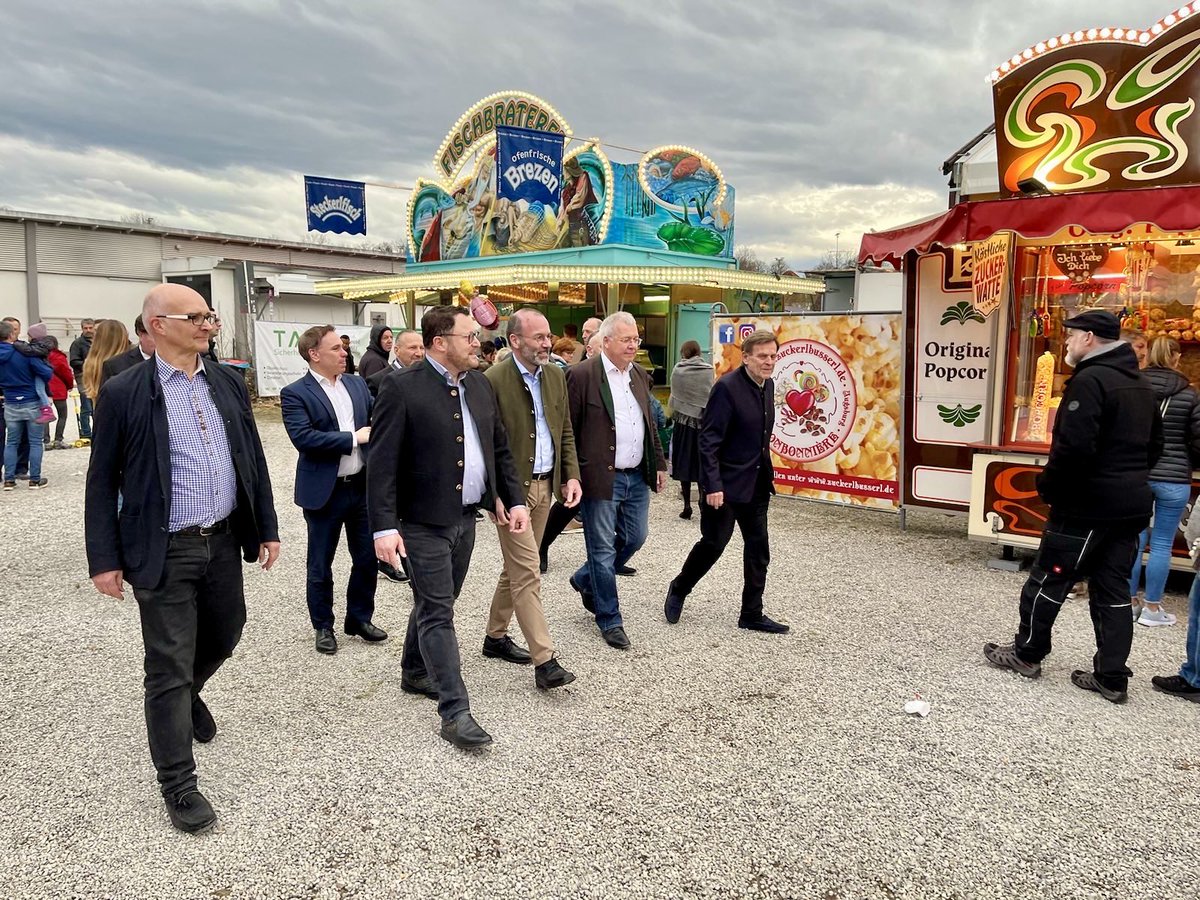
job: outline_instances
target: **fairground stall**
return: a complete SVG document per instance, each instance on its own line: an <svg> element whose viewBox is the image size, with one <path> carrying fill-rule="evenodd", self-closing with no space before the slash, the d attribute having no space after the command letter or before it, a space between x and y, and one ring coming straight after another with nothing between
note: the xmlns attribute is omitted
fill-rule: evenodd
<svg viewBox="0 0 1200 900"><path fill-rule="evenodd" d="M710 314L715 305L728 310L781 311L787 308L812 308L823 287L822 279L738 271L734 255L734 191L715 162L697 150L671 144L642 152L636 163L615 162L599 138L577 138L565 118L546 101L524 92L503 92L485 98L461 115L433 157L433 179L417 181L407 208L409 263L403 275L323 282L315 290L353 300L375 297L406 305L406 322L419 323L421 307L456 301L464 285L483 294L498 311L497 329L512 309L531 304L543 309L557 335L577 330L588 317L622 309L634 314L643 336L641 363L653 372L656 383L664 383L683 341L694 338L708 351Z"/></svg>
<svg viewBox="0 0 1200 900"><path fill-rule="evenodd" d="M1191 150L1196 146L1195 98L1200 90L1200 6L1184 7L1146 29L1098 28L1050 37L1005 62L993 72L996 190L993 199L963 200L941 215L889 231L864 235L858 261L894 264L905 273L905 367L904 504L969 512L969 536L1011 547L1036 547L1048 512L1033 483L1046 458L1063 383L1072 371L1064 362L1063 320L1087 308L1105 308L1151 340L1161 334L1175 338L1183 347L1183 369L1193 383L1200 379L1200 165ZM1177 564L1187 565L1182 540L1177 545Z"/></svg>

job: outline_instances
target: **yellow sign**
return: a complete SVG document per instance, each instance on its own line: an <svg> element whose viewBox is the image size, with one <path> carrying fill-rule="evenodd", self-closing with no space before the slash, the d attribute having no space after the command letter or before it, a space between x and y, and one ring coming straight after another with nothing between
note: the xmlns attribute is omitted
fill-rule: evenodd
<svg viewBox="0 0 1200 900"><path fill-rule="evenodd" d="M563 118L549 103L529 93L509 90L485 97L467 110L454 125L442 143L434 159L434 165L448 183L454 180L469 159L490 140L498 124L571 135L572 131Z"/></svg>

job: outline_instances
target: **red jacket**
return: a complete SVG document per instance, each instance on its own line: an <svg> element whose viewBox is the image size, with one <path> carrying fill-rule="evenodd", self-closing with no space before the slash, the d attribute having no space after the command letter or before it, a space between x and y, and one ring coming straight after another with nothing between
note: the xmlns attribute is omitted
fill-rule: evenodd
<svg viewBox="0 0 1200 900"><path fill-rule="evenodd" d="M47 361L54 373L48 384L48 393L53 400L66 401L69 391L74 385L74 375L66 355L61 350L55 349L49 352Z"/></svg>

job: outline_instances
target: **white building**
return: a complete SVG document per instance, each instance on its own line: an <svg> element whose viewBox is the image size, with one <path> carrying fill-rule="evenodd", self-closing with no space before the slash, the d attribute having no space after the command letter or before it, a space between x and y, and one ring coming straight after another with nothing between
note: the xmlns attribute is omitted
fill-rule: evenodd
<svg viewBox="0 0 1200 900"><path fill-rule="evenodd" d="M313 283L339 277L400 274L405 270L403 257L338 247L184 230L149 224L131 224L0 210L0 316L16 316L24 327L40 319L60 341L75 338L81 318L114 318L125 322L131 332L145 295L152 286L167 281L187 284L201 293L224 322L219 347L222 356L249 359L253 319L314 323L403 325L404 306L385 303L354 303L312 292Z"/></svg>

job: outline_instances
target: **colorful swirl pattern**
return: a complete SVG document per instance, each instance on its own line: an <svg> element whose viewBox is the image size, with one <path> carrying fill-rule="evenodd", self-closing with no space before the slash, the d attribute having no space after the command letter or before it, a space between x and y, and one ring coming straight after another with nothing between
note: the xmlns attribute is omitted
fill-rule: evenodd
<svg viewBox="0 0 1200 900"><path fill-rule="evenodd" d="M1123 110L1146 104L1135 120L1138 133L1109 137L1090 143L1097 130L1096 121L1080 110L1102 95L1108 86L1104 68L1090 60L1076 58L1057 63L1031 80L1013 100L1003 118L1004 136L1014 148L1026 150L1009 164L1003 175L1004 187L1015 193L1020 182L1032 176L1055 192L1091 189L1105 184L1118 172L1126 182L1155 182L1180 170L1188 160L1189 149L1180 129L1196 109L1195 99L1154 105L1149 101L1183 77L1200 59L1200 30L1164 46L1130 69L1107 94L1103 103L1110 110ZM1142 157L1118 166L1107 162L1107 158L1120 154ZM1159 66L1172 55L1180 57L1164 69ZM1062 98L1051 108L1045 109L1050 98Z"/></svg>

